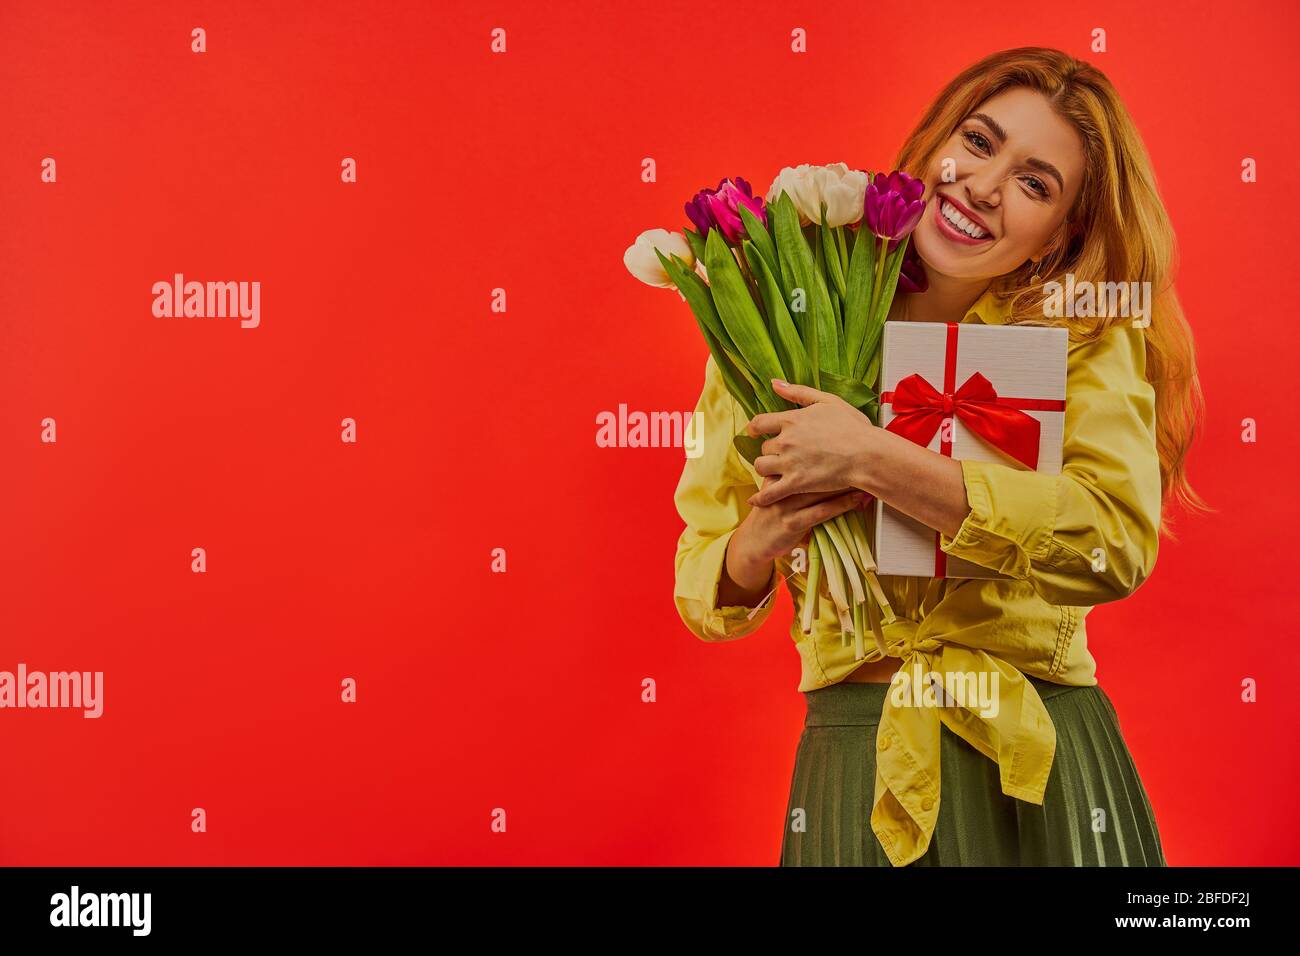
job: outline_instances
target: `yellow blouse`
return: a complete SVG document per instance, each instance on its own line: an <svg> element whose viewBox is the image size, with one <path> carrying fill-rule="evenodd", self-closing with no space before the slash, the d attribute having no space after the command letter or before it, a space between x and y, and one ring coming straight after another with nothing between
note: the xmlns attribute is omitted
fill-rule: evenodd
<svg viewBox="0 0 1300 956"><path fill-rule="evenodd" d="M1092 342L1069 342L1062 472L1051 476L995 463L961 462L970 513L954 537L940 536L943 551L1011 576L1009 580L879 577L898 620L883 628L888 653L910 674L980 674L997 693L996 713L953 706L915 706L916 696L890 693L879 722L872 828L894 866L912 863L928 849L940 807L940 722L999 764L1003 793L1041 806L1055 750L1055 731L1041 699L1025 674L1067 685L1096 685L1094 659L1087 648L1085 618L1092 606L1130 595L1147 578L1157 557L1161 488L1155 433L1155 394L1145 377L1144 336L1125 321ZM805 578L785 557L776 562L769 596L756 608L714 606L728 542L750 509L746 502L762 480L730 441L748 422L744 411L731 397L711 356L706 363L704 387L696 408L702 453L686 460L674 500L685 527L676 546L674 601L686 628L704 641L721 642L746 637L770 617L778 584L783 578L795 604L790 632L801 658L800 692L840 682L863 661L855 660L852 643L845 647L832 601L820 592L811 635L800 630ZM1006 308L989 292L975 304L962 321L1005 324ZM868 510L868 533L874 534L874 507ZM883 656L873 647L867 661Z"/></svg>

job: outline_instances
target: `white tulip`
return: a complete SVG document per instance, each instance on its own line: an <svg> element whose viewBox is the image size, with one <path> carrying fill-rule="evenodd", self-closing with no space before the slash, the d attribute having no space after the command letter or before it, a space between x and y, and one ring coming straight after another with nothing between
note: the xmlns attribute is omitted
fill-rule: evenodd
<svg viewBox="0 0 1300 956"><path fill-rule="evenodd" d="M827 205L827 224L833 227L856 222L862 217L865 193L870 180L865 172L852 170L843 162L822 166L802 165L783 169L770 187L765 200L768 204L775 202L781 191L788 194L799 212L802 225L821 221L820 205L824 200Z"/></svg>
<svg viewBox="0 0 1300 956"><path fill-rule="evenodd" d="M655 253L656 248L666 257L676 255L684 261L689 269L695 267L695 257L685 237L681 234L662 229L651 229L639 235L633 245L626 250L623 261L630 273L639 280L653 287L666 288L675 288L675 284L668 276Z"/></svg>

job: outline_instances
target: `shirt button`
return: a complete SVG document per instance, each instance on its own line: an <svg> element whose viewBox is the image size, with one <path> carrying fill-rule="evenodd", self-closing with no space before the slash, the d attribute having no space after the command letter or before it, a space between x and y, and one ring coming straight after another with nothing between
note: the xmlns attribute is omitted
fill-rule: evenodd
<svg viewBox="0 0 1300 956"><path fill-rule="evenodd" d="M934 805L934 799L928 796L923 799L922 804L923 811L930 811Z"/></svg>
<svg viewBox="0 0 1300 956"><path fill-rule="evenodd" d="M883 736L878 743L878 749L881 751L885 751L889 749L890 743L889 739Z"/></svg>

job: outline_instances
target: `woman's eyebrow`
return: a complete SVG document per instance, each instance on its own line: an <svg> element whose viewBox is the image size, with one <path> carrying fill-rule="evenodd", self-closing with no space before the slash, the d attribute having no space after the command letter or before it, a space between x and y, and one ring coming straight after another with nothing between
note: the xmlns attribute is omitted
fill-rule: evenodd
<svg viewBox="0 0 1300 956"><path fill-rule="evenodd" d="M1025 164L1052 177L1057 181L1059 189L1063 192L1065 188L1063 178L1058 169L1053 165L1046 161L1034 158L1029 158Z"/></svg>
<svg viewBox="0 0 1300 956"><path fill-rule="evenodd" d="M1056 180L1060 189L1064 191L1064 182L1063 177L1057 168L1052 164L1046 161L1030 157L1025 164L1050 176ZM970 119L978 120L987 126L1000 143L1006 143L1007 135L1004 129L991 117L983 113L977 112L970 115Z"/></svg>
<svg viewBox="0 0 1300 956"><path fill-rule="evenodd" d="M1007 136L1005 132L1001 126L987 114L978 112L971 114L970 118L980 120L989 128L1000 143L1005 143Z"/></svg>

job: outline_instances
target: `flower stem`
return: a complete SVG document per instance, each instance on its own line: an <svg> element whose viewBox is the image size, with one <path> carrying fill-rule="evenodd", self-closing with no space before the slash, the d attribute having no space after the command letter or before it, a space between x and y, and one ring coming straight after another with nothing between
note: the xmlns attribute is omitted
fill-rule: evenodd
<svg viewBox="0 0 1300 956"><path fill-rule="evenodd" d="M880 585L876 572L876 566L866 537L865 518L860 512L852 511L844 515L853 535L853 539L862 559L861 568L867 587L881 609L884 624L893 623L896 618L891 606Z"/></svg>
<svg viewBox="0 0 1300 956"><path fill-rule="evenodd" d="M869 602L866 608L868 620L868 624L871 630L882 659L888 655L886 643L883 634L883 627L881 623L873 612L872 606Z"/></svg>
<svg viewBox="0 0 1300 956"><path fill-rule="evenodd" d="M822 556L824 573L828 588L835 605L843 628L845 613L849 606L844 584L844 570L837 552L824 525L818 525L812 530L818 541L818 546Z"/></svg>
<svg viewBox="0 0 1300 956"><path fill-rule="evenodd" d="M852 591L853 604L861 603L867 598L857 571L857 564L840 530L841 522L837 523L837 519L832 519L822 524L839 554L846 579Z"/></svg>
<svg viewBox="0 0 1300 956"><path fill-rule="evenodd" d="M885 270L885 264L888 253L888 240L881 236L879 253L877 257L875 282L873 288L871 317L873 317L883 295L883 289Z"/></svg>
<svg viewBox="0 0 1300 956"><path fill-rule="evenodd" d="M841 521L841 528L846 540L854 551L855 558L861 571L873 570L875 566L865 535L865 528L862 524L861 512L853 511L838 515L835 520Z"/></svg>
<svg viewBox="0 0 1300 956"><path fill-rule="evenodd" d="M804 634L811 634L812 626L819 600L819 590L822 567L821 553L814 538L810 537L807 550L808 558L808 568L805 589L803 599L803 608L801 629Z"/></svg>
<svg viewBox="0 0 1300 956"><path fill-rule="evenodd" d="M865 603L861 604L855 604L853 608L855 660L862 660L865 656L863 620L865 607Z"/></svg>
<svg viewBox="0 0 1300 956"><path fill-rule="evenodd" d="M881 610L884 624L894 623L897 619L874 571L868 571L865 575L868 587Z"/></svg>

